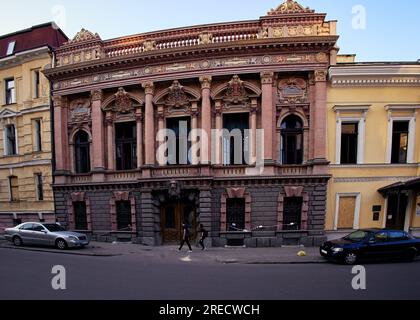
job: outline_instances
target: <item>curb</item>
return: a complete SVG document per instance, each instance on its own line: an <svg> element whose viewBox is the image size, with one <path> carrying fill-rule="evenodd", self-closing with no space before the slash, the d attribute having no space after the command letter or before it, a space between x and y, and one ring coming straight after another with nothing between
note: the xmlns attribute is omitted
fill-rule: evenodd
<svg viewBox="0 0 420 320"><path fill-rule="evenodd" d="M104 254L76 252L68 251L63 251L44 249L35 248L23 247L1 246L0 246L0 249L19 250L37 252L49 253L58 254L75 255L82 256L103 257L109 257L120 256L123 254Z"/></svg>
<svg viewBox="0 0 420 320"><path fill-rule="evenodd" d="M291 265L296 264L294 265L303 264L324 264L329 262L321 260L317 261L267 261L250 261L230 260L216 260L216 262L224 264L235 264L256 265Z"/></svg>

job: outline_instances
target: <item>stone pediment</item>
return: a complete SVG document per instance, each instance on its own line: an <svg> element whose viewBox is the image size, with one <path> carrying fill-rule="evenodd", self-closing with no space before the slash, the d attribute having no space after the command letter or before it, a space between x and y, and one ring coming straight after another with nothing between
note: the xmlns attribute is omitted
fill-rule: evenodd
<svg viewBox="0 0 420 320"><path fill-rule="evenodd" d="M273 9L269 12L268 13L269 16L287 14L314 13L315 11L307 7L307 8L303 7L302 5L297 2L293 0L287 0L275 9Z"/></svg>
<svg viewBox="0 0 420 320"><path fill-rule="evenodd" d="M19 113L17 113L9 109L5 109L0 112L0 118L10 118L15 117L19 115Z"/></svg>
<svg viewBox="0 0 420 320"><path fill-rule="evenodd" d="M86 41L95 40L101 40L100 36L96 33L95 34L83 28L79 31L73 39L69 41L69 43L86 42Z"/></svg>

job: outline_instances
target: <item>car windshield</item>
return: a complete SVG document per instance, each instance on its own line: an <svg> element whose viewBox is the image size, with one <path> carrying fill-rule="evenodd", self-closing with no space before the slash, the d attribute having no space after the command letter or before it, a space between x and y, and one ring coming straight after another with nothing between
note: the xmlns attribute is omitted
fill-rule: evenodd
<svg viewBox="0 0 420 320"><path fill-rule="evenodd" d="M346 237L344 238L347 240L354 241L352 242L357 242L365 239L369 233L365 231L357 231L352 233Z"/></svg>
<svg viewBox="0 0 420 320"><path fill-rule="evenodd" d="M55 232L66 231L63 227L57 224L44 224L44 227L51 232Z"/></svg>

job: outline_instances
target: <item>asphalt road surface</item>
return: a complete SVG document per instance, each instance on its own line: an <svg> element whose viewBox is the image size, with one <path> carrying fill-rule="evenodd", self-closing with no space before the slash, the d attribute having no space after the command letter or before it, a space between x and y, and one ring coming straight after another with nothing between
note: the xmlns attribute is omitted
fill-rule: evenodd
<svg viewBox="0 0 420 320"><path fill-rule="evenodd" d="M0 249L0 299L5 300L50 299L69 300L101 299L124 300L247 300L320 299L420 299L420 262L408 263L365 264L367 289L355 291L352 287L352 267L332 264L264 265L253 265L206 263L197 263L188 259L182 259L182 255L177 259L172 261L155 259L142 260L137 256L126 255L113 257L90 257L16 250ZM66 290L54 290L51 285L53 277L52 268L57 265L65 266L66 272Z"/></svg>

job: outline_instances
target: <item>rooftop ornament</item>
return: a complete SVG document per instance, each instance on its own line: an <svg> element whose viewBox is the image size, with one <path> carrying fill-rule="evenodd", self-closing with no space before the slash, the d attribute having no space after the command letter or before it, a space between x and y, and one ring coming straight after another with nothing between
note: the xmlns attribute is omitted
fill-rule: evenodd
<svg viewBox="0 0 420 320"><path fill-rule="evenodd" d="M284 14L305 13L314 13L315 11L310 9L309 7L305 8L297 2L293 0L288 0L275 9L271 9L271 11L267 13L270 16Z"/></svg>

